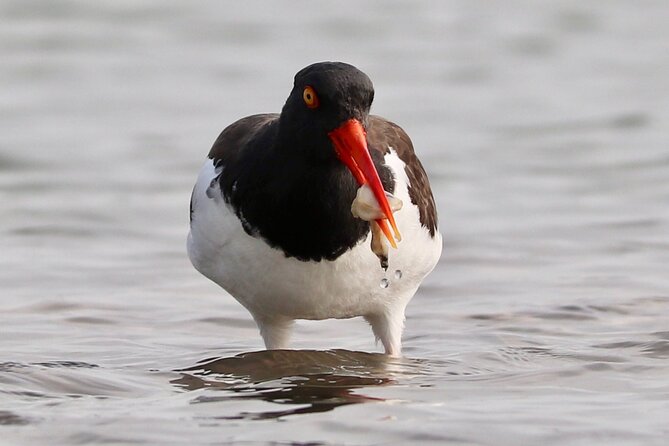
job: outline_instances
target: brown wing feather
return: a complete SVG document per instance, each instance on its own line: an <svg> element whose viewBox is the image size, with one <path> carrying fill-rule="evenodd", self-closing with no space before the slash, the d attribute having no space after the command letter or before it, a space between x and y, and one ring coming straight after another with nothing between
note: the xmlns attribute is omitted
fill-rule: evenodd
<svg viewBox="0 0 669 446"><path fill-rule="evenodd" d="M408 192L412 203L418 207L421 224L429 230L430 235L434 238L437 228L438 221L435 203L427 175L422 165L416 155L410 138L401 127L381 117L371 115L369 119L367 129L367 136L369 148L385 154L389 152L389 147L393 148L399 157L405 164L405 169L409 182Z"/></svg>
<svg viewBox="0 0 669 446"><path fill-rule="evenodd" d="M226 127L217 138L209 152L208 157L213 160L216 166L222 161L236 160L239 156L241 149L245 146L247 141L261 128L271 122L277 120L278 114L259 114L243 118ZM192 222L193 214L193 197L191 193L190 208L190 219Z"/></svg>
<svg viewBox="0 0 669 446"><path fill-rule="evenodd" d="M262 127L278 118L278 114L257 114L240 119L227 127L222 132L214 143L208 155L209 158L215 161L223 159L234 159L238 154L240 149L244 147L249 139L254 136L258 130Z"/></svg>

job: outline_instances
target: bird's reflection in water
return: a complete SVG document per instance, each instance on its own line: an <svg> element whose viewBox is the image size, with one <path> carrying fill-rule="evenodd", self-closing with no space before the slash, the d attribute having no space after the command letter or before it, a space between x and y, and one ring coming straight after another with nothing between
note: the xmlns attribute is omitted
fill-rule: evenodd
<svg viewBox="0 0 669 446"><path fill-rule="evenodd" d="M357 391L362 388L387 385L396 382L400 375L415 374L419 365L417 361L390 358L384 355L342 350L318 351L296 350L275 350L246 353L232 357L206 359L191 367L179 370L182 375L171 383L188 390L195 390L204 388L219 389L226 392L219 396L200 396L195 402L222 401L236 399L257 399L274 403L296 405L300 407L277 411L253 413L243 412L233 416L221 417L228 419L270 419L291 415L329 411L341 406L359 403L384 401L379 398L365 396Z"/></svg>

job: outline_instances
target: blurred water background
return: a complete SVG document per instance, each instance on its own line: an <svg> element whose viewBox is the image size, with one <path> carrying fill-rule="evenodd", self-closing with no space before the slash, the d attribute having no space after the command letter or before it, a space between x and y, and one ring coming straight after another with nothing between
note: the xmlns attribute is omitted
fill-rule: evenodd
<svg viewBox="0 0 669 446"><path fill-rule="evenodd" d="M666 1L367 1L363 2L73 1L1 0L0 9L0 444L420 444L665 445L669 439L669 12ZM199 167L221 129L243 115L280 110L299 68L320 60L342 60L362 68L376 84L374 112L398 122L408 131L429 173L439 208L445 250L441 261L409 306L403 360L386 361L378 352L369 328L362 320L299 323L294 346L308 351L264 353L256 328L244 308L193 270L185 254L189 196Z"/></svg>

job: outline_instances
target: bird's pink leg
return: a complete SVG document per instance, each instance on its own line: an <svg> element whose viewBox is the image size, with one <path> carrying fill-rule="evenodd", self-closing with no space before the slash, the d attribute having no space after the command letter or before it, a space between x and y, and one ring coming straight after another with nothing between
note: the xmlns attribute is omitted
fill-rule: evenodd
<svg viewBox="0 0 669 446"><path fill-rule="evenodd" d="M375 337L382 342L386 354L395 357L401 356L401 338L404 326L404 311L405 307L400 308L388 308L383 313L368 315L364 317L370 324Z"/></svg>
<svg viewBox="0 0 669 446"><path fill-rule="evenodd" d="M263 318L254 316L267 350L285 349L288 348L294 322L293 320L285 318Z"/></svg>

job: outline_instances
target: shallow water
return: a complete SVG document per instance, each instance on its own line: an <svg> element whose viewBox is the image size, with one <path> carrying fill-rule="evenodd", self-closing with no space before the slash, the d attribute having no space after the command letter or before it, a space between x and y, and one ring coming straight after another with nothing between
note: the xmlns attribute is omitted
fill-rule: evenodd
<svg viewBox="0 0 669 446"><path fill-rule="evenodd" d="M0 197L0 444L252 444L270 442L282 444L665 444L669 436L669 116L668 8L664 2L428 2L241 3L233 2L30 2L6 0L0 4ZM391 360L379 355L368 326L360 320L299 323L294 345L303 351L265 352L251 318L235 301L195 272L185 256L189 195L199 166L220 129L240 116L279 109L290 89L294 72L311 62L327 59L350 61L368 73L376 85L375 112L399 122L409 132L429 172L440 211L445 254L408 308L403 360Z"/></svg>

